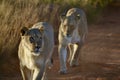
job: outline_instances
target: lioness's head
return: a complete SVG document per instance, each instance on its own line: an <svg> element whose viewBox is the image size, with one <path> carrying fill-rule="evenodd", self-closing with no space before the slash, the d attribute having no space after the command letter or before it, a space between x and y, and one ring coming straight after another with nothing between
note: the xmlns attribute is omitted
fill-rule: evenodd
<svg viewBox="0 0 120 80"><path fill-rule="evenodd" d="M25 27L24 26L21 30L21 33L22 41L24 41L24 46L25 46L32 52L36 53L36 54L41 53L39 52L43 50L44 41L43 38L44 34L44 30L42 27L41 29L35 28L31 28L29 29Z"/></svg>
<svg viewBox="0 0 120 80"><path fill-rule="evenodd" d="M74 30L78 25L77 23L80 19L80 15L72 15L68 16L64 15L62 15L60 16L61 20L62 31L65 37L71 37Z"/></svg>

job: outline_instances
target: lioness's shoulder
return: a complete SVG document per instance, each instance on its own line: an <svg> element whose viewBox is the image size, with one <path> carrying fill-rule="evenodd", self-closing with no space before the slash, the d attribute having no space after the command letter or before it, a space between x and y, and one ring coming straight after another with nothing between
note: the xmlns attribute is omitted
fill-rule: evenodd
<svg viewBox="0 0 120 80"><path fill-rule="evenodd" d="M44 22L39 22L35 24L31 27L34 28L36 28L41 29L39 28L44 27L45 30L52 29L53 29L52 25L48 24L50 23Z"/></svg>

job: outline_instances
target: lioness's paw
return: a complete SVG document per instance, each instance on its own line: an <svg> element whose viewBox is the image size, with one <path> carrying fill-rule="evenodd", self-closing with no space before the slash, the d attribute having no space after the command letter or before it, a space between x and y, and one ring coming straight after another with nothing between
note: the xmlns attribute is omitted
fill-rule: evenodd
<svg viewBox="0 0 120 80"><path fill-rule="evenodd" d="M73 60L75 61L70 62L70 66L73 67L79 66L79 65L78 61L77 61Z"/></svg>
<svg viewBox="0 0 120 80"><path fill-rule="evenodd" d="M48 69L51 69L53 65L49 65L51 66L48 66Z"/></svg>
<svg viewBox="0 0 120 80"><path fill-rule="evenodd" d="M67 70L59 70L59 74L67 74Z"/></svg>
<svg viewBox="0 0 120 80"><path fill-rule="evenodd" d="M53 65L53 59L50 59L48 62L48 68L51 69Z"/></svg>

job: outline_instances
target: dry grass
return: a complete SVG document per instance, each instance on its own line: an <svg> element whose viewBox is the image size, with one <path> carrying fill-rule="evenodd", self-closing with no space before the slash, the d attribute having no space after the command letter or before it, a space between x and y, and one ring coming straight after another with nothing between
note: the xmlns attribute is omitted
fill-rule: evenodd
<svg viewBox="0 0 120 80"><path fill-rule="evenodd" d="M34 3L31 4L29 1L28 4L22 3L15 1L17 2L12 3L8 1L3 1L0 6L0 34L0 55L5 54L5 53L10 54L15 51L18 44L20 38L19 33L20 35L20 30L23 26L30 27L35 23L39 21L46 21L51 23L56 19L53 19L57 17L56 13L57 14L59 6L56 5L54 9L53 6L54 5L48 5L44 4L38 5ZM10 52L11 52L11 53L7 53ZM54 16L56 17L53 17Z"/></svg>

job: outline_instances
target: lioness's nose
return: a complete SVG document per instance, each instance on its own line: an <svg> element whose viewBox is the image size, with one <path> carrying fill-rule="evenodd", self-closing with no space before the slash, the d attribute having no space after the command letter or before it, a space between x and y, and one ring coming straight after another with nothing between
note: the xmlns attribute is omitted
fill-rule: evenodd
<svg viewBox="0 0 120 80"><path fill-rule="evenodd" d="M71 34L69 33L65 34L68 36L66 37L71 37Z"/></svg>
<svg viewBox="0 0 120 80"><path fill-rule="evenodd" d="M69 33L67 33L67 36L69 36Z"/></svg>
<svg viewBox="0 0 120 80"><path fill-rule="evenodd" d="M39 46L34 47L38 49L41 47Z"/></svg>

